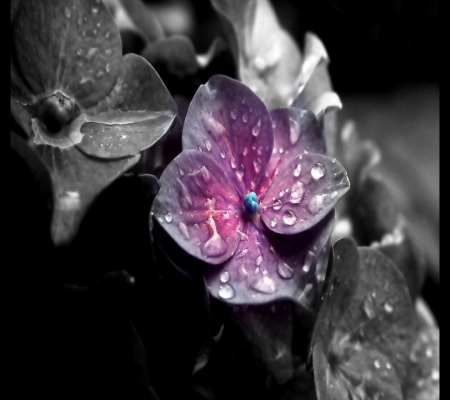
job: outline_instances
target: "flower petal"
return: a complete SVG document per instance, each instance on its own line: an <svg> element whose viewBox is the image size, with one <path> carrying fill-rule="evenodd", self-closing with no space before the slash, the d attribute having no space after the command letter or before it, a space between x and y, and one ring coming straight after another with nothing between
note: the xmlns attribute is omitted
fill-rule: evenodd
<svg viewBox="0 0 450 400"><path fill-rule="evenodd" d="M235 190L222 168L213 158L197 150L185 150L170 163L163 173L160 179L161 189L153 204L153 212L156 219L172 238L188 253L211 264L219 264L228 259L235 250L239 241L239 232L242 228L243 222L242 215L243 211Z"/></svg>
<svg viewBox="0 0 450 400"><path fill-rule="evenodd" d="M234 184L241 197L254 189L262 178L272 150L273 142L273 133L270 117L267 109L263 102L247 87L241 83L225 76L215 75L210 79L206 85L200 87L193 99L187 114L182 137L183 149L198 149L211 155L216 160L222 160L221 167L227 174Z"/></svg>
<svg viewBox="0 0 450 400"><path fill-rule="evenodd" d="M256 304L268 302L281 298L290 298L309 309L316 304L318 293L318 282L315 272L316 254L320 253L326 244L334 226L334 213L332 212L325 218L310 230L291 236L287 241L285 236L276 234L267 229L260 221L247 221L240 235L241 240L233 256L218 268L209 268L206 272L206 278L210 292L215 297L236 304Z"/></svg>
<svg viewBox="0 0 450 400"><path fill-rule="evenodd" d="M21 100L32 103L38 99L49 95L58 90L76 99L82 107L90 107L108 94L116 82L119 74L122 53L120 37L111 15L103 2L96 0L87 0L82 2L74 0L63 0L43 1L31 0L21 2L12 25L13 42L12 62L15 66L12 77L15 81L13 95L18 95Z"/></svg>
<svg viewBox="0 0 450 400"><path fill-rule="evenodd" d="M286 106L291 103L296 91L295 83L302 60L298 47L290 35L280 26L273 8L270 2L266 0L237 1L223 0L213 0L212 5L224 18L222 22L226 24L228 39L238 65L240 80L254 90L270 109L277 107Z"/></svg>
<svg viewBox="0 0 450 400"><path fill-rule="evenodd" d="M299 155L307 151L313 153L326 154L326 147L323 134L316 117L311 111L301 110L297 108L278 108L270 112L274 134L274 144L270 160L265 170L265 175L259 185L256 192L259 197L265 194L278 173L284 169L286 165Z"/></svg>
<svg viewBox="0 0 450 400"><path fill-rule="evenodd" d="M305 153L291 161L276 177L259 207L261 218L268 227L275 232L285 234L291 234L300 232L310 228L323 218L335 205L341 196L349 189L350 185L346 171L339 162L326 156L319 154ZM274 225L274 220L278 222Z"/></svg>

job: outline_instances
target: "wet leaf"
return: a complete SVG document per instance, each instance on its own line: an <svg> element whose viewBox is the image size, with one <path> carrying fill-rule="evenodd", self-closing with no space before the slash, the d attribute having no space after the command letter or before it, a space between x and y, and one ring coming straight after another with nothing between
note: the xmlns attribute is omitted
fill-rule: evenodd
<svg viewBox="0 0 450 400"><path fill-rule="evenodd" d="M314 370L318 397L330 399L348 399L348 396L373 396L377 394L391 399L402 399L401 385L407 374L409 353L414 336L415 320L410 297L403 277L392 262L377 250L361 247L356 251L356 245L348 239L342 239L333 244L333 262L330 277L326 281L325 298L318 315L312 343ZM345 249L353 254L350 258L346 257L341 249ZM339 252L342 252L343 258L337 263Z"/></svg>
<svg viewBox="0 0 450 400"><path fill-rule="evenodd" d="M12 95L25 103L33 103L40 98L48 96L58 90L76 99L81 106L90 107L107 95L116 83L120 72L121 56L121 46L119 34L110 13L102 1L90 0L81 2L76 0L52 1L39 1L34 0L20 2L12 23Z"/></svg>

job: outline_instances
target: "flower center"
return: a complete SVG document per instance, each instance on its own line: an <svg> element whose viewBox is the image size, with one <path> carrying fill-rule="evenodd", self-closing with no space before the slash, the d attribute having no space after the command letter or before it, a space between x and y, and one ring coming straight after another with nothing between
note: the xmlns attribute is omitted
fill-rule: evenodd
<svg viewBox="0 0 450 400"><path fill-rule="evenodd" d="M243 201L246 214L248 215L252 215L258 211L258 199L255 193L251 192L246 195L245 196Z"/></svg>

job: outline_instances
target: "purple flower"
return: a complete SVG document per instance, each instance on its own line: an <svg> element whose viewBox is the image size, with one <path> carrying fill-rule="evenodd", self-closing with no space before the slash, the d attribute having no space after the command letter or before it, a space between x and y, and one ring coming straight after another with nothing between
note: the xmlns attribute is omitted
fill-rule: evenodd
<svg viewBox="0 0 450 400"><path fill-rule="evenodd" d="M311 307L313 289L324 279L318 276L314 266L320 255L328 256L324 250L333 228L334 218L333 208L337 201L350 188L347 173L339 162L325 155L325 140L317 119L312 112L295 108L278 108L269 112L263 102L245 85L228 77L216 75L198 89L188 110L182 135L183 151L168 166L160 178L161 188L153 206L153 213L159 223L185 251L209 264L206 273L209 290L213 296L235 303L262 303L281 297L289 297Z"/></svg>

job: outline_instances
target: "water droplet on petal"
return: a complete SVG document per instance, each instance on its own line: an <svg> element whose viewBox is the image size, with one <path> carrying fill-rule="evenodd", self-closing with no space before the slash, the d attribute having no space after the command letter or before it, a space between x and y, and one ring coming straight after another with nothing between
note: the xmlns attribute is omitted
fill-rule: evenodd
<svg viewBox="0 0 450 400"><path fill-rule="evenodd" d="M253 289L261 293L266 294L272 294L276 292L277 291L277 287L275 281L271 278L267 276L262 276L254 282L251 286Z"/></svg>
<svg viewBox="0 0 450 400"><path fill-rule="evenodd" d="M246 147L244 147L242 155L243 154L245 156L246 156L248 152L248 148Z"/></svg>
<svg viewBox="0 0 450 400"><path fill-rule="evenodd" d="M66 17L69 18L70 18L71 14L71 12L69 8L67 7L65 7L64 12Z"/></svg>
<svg viewBox="0 0 450 400"><path fill-rule="evenodd" d="M391 369L392 367L392 365L388 362L387 361L386 366L387 369Z"/></svg>
<svg viewBox="0 0 450 400"><path fill-rule="evenodd" d="M325 199L327 196L327 194L318 194L311 198L310 203L309 201L308 209L312 215L318 214L323 208L324 206Z"/></svg>
<svg viewBox="0 0 450 400"><path fill-rule="evenodd" d="M376 314L376 304L373 297L369 294L367 294L364 301L363 306L364 311L369 319L371 319L375 318Z"/></svg>
<svg viewBox="0 0 450 400"><path fill-rule="evenodd" d="M377 358L376 360L375 358L374 363L375 368L379 369L381 366L380 362Z"/></svg>
<svg viewBox="0 0 450 400"><path fill-rule="evenodd" d="M440 374L438 370L434 369L433 370L431 376L432 381L436 382L439 381L440 377Z"/></svg>
<svg viewBox="0 0 450 400"><path fill-rule="evenodd" d="M165 220L169 223L171 222L173 218L171 213L169 212L167 212L164 217L165 217Z"/></svg>
<svg viewBox="0 0 450 400"><path fill-rule="evenodd" d="M225 283L229 281L230 277L230 275L228 271L225 271L220 274L220 281L223 283Z"/></svg>
<svg viewBox="0 0 450 400"><path fill-rule="evenodd" d="M82 56L83 52L83 51L81 48L77 50L77 54L78 56Z"/></svg>
<svg viewBox="0 0 450 400"><path fill-rule="evenodd" d="M279 193L279 196L280 198L284 196L284 191L281 189Z"/></svg>
<svg viewBox="0 0 450 400"><path fill-rule="evenodd" d="M225 158L226 154L224 150L223 151L222 150L220 154L223 159Z"/></svg>
<svg viewBox="0 0 450 400"><path fill-rule="evenodd" d="M236 120L237 116L237 110L235 109L234 108L231 112L231 118L234 120Z"/></svg>
<svg viewBox="0 0 450 400"><path fill-rule="evenodd" d="M211 151L212 145L210 141L208 140L206 140L205 143L205 145L208 151Z"/></svg>
<svg viewBox="0 0 450 400"><path fill-rule="evenodd" d="M311 176L316 180L317 180L321 178L325 175L325 168L323 164L318 162L314 164L311 170Z"/></svg>
<svg viewBox="0 0 450 400"><path fill-rule="evenodd" d="M236 161L234 157L231 157L231 162L230 160L231 166L234 170L235 169L237 165L236 162Z"/></svg>
<svg viewBox="0 0 450 400"><path fill-rule="evenodd" d="M286 263L280 260L278 262L277 269L280 276L284 279L289 279L293 277L294 273L294 269L291 267Z"/></svg>
<svg viewBox="0 0 450 400"><path fill-rule="evenodd" d="M332 158L332 160L331 160L334 165L336 162L336 158Z"/></svg>
<svg viewBox="0 0 450 400"><path fill-rule="evenodd" d="M335 199L337 195L337 191L333 191L330 196L330 197L333 201Z"/></svg>
<svg viewBox="0 0 450 400"><path fill-rule="evenodd" d="M308 251L305 256L303 266L302 268L305 273L309 272L313 262L314 262L316 257L315 253Z"/></svg>
<svg viewBox="0 0 450 400"><path fill-rule="evenodd" d="M303 199L304 194L305 190L304 184L300 181L294 183L291 189L290 200L291 204L296 204L300 203Z"/></svg>
<svg viewBox="0 0 450 400"><path fill-rule="evenodd" d="M261 73L262 72L267 68L266 62L265 62L263 58L259 57L256 57L253 62L253 64L257 71Z"/></svg>
<svg viewBox="0 0 450 400"><path fill-rule="evenodd" d="M263 258L261 255L257 257L256 261L256 265L258 266L263 262Z"/></svg>
<svg viewBox="0 0 450 400"><path fill-rule="evenodd" d="M261 170L262 166L262 162L260 158L256 158L253 162L254 169L256 173L259 173Z"/></svg>
<svg viewBox="0 0 450 400"><path fill-rule="evenodd" d="M277 219L275 216L271 221L270 225L271 225L272 228L276 226L277 224Z"/></svg>
<svg viewBox="0 0 450 400"><path fill-rule="evenodd" d="M241 179L243 178L245 168L244 164L240 164L238 169L237 172L238 177Z"/></svg>
<svg viewBox="0 0 450 400"><path fill-rule="evenodd" d="M283 215L283 221L286 225L290 226L294 225L297 220L297 218L293 211L291 210L287 210Z"/></svg>
<svg viewBox="0 0 450 400"><path fill-rule="evenodd" d="M301 164L297 164L294 170L294 177L299 177L299 176L301 172L301 168L302 170Z"/></svg>
<svg viewBox="0 0 450 400"><path fill-rule="evenodd" d="M393 308L391 304L387 302L385 302L384 307L384 308L387 313L391 313L393 310Z"/></svg>
<svg viewBox="0 0 450 400"><path fill-rule="evenodd" d="M255 124L252 130L252 132L253 136L257 137L259 135L261 127L261 120L259 120L257 124Z"/></svg>
<svg viewBox="0 0 450 400"><path fill-rule="evenodd" d="M282 202L279 198L273 205L273 209L276 211L280 210L282 206Z"/></svg>
<svg viewBox="0 0 450 400"><path fill-rule="evenodd" d="M108 74L110 71L110 65L111 64L107 63L105 69Z"/></svg>
<svg viewBox="0 0 450 400"><path fill-rule="evenodd" d="M230 299L234 297L235 296L235 292L233 288L228 284L224 284L226 285L222 285L219 287L219 291L218 293L221 298L226 299Z"/></svg>
<svg viewBox="0 0 450 400"><path fill-rule="evenodd" d="M248 119L248 117L246 113L245 112L242 116L242 121L245 123L247 123Z"/></svg>
<svg viewBox="0 0 450 400"><path fill-rule="evenodd" d="M207 222L209 226L210 226L212 230L212 234L209 240L205 244L203 250L207 256L216 257L221 255L225 252L227 248L226 244L222 239L218 233L214 219L210 216Z"/></svg>
<svg viewBox="0 0 450 400"><path fill-rule="evenodd" d="M99 7L95 6L93 8L92 6L92 10L91 8L93 14L97 14L99 10Z"/></svg>
<svg viewBox="0 0 450 400"><path fill-rule="evenodd" d="M341 180L339 184L341 186L346 187L350 185L350 183L347 175L344 175L344 176Z"/></svg>
<svg viewBox="0 0 450 400"><path fill-rule="evenodd" d="M279 153L281 154L285 151L284 150L281 146L279 149Z"/></svg>
<svg viewBox="0 0 450 400"><path fill-rule="evenodd" d="M180 221L178 225L178 228L183 237L187 240L191 240L189 239L191 238L187 227L184 223Z"/></svg>

